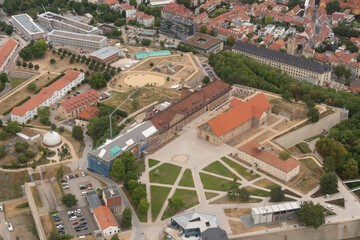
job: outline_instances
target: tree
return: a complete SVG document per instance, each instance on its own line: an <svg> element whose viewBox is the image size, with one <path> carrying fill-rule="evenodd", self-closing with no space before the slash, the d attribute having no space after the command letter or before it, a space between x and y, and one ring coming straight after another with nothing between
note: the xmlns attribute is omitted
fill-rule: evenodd
<svg viewBox="0 0 360 240"><path fill-rule="evenodd" d="M319 120L319 112L317 108L313 107L311 108L310 108L307 114L308 119L312 121L313 122L318 122Z"/></svg>
<svg viewBox="0 0 360 240"><path fill-rule="evenodd" d="M33 83L28 84L27 86L27 90L31 92L36 92L37 88L36 84L32 82Z"/></svg>
<svg viewBox="0 0 360 240"><path fill-rule="evenodd" d="M75 196L76 195L71 194L67 194L63 196L62 199L62 203L68 208L72 207L76 205L78 201Z"/></svg>
<svg viewBox="0 0 360 240"><path fill-rule="evenodd" d="M207 26L203 25L200 27L200 32L204 34L208 33L207 32Z"/></svg>
<svg viewBox="0 0 360 240"><path fill-rule="evenodd" d="M297 218L298 216L299 221L305 223L306 226L311 226L316 229L320 226L325 223L325 219L324 210L322 206L318 203L319 204L314 205L312 201L308 202L304 202L303 206L298 210L296 212Z"/></svg>
<svg viewBox="0 0 360 240"><path fill-rule="evenodd" d="M235 37L231 35L232 36L228 36L225 42L225 45L229 47L235 46L234 45L236 41Z"/></svg>
<svg viewBox="0 0 360 240"><path fill-rule="evenodd" d="M56 60L54 59L50 59L50 61L48 61L52 64L55 64L56 62Z"/></svg>
<svg viewBox="0 0 360 240"><path fill-rule="evenodd" d="M325 194L330 194L334 193L338 191L338 180L336 174L332 172L327 172L329 173L325 173L320 179L320 191Z"/></svg>
<svg viewBox="0 0 360 240"><path fill-rule="evenodd" d="M5 29L5 31L7 35L11 35L12 34L14 29L13 28L11 25L7 25Z"/></svg>
<svg viewBox="0 0 360 240"><path fill-rule="evenodd" d="M138 205L140 202L140 201L142 198L146 198L146 192L143 185L140 185L134 189L132 195L133 202Z"/></svg>
<svg viewBox="0 0 360 240"><path fill-rule="evenodd" d="M107 82L105 78L102 73L93 73L89 81L89 85L94 89L98 89L106 86Z"/></svg>
<svg viewBox="0 0 360 240"><path fill-rule="evenodd" d="M27 67L27 63L25 62L23 62L22 65L25 69Z"/></svg>
<svg viewBox="0 0 360 240"><path fill-rule="evenodd" d="M119 240L118 234L114 234L111 238L110 240Z"/></svg>
<svg viewBox="0 0 360 240"><path fill-rule="evenodd" d="M33 63L31 61L28 65L28 68L32 69L33 67Z"/></svg>
<svg viewBox="0 0 360 240"><path fill-rule="evenodd" d="M19 67L21 66L21 61L18 60L16 65Z"/></svg>
<svg viewBox="0 0 360 240"><path fill-rule="evenodd" d="M135 0L130 0L130 5L134 6L136 9L137 5L137 1Z"/></svg>
<svg viewBox="0 0 360 240"><path fill-rule="evenodd" d="M339 79L343 76L344 76L346 69L345 65L341 64L336 66L333 68L333 70L335 74L338 78Z"/></svg>
<svg viewBox="0 0 360 240"><path fill-rule="evenodd" d="M6 146L4 145L0 145L0 159L6 156L7 152L6 150Z"/></svg>
<svg viewBox="0 0 360 240"><path fill-rule="evenodd" d="M7 123L6 130L8 133L12 133L14 134L21 131L21 127L19 123L15 121L10 121Z"/></svg>
<svg viewBox="0 0 360 240"><path fill-rule="evenodd" d="M51 124L50 126L53 131L57 130L56 129L56 125L55 124Z"/></svg>
<svg viewBox="0 0 360 240"><path fill-rule="evenodd" d="M74 126L72 130L72 137L79 141L82 141L84 139L83 130L80 126Z"/></svg>
<svg viewBox="0 0 360 240"><path fill-rule="evenodd" d="M280 186L276 187L272 189L271 188L270 197L270 201L273 202L278 202L283 201L285 196L284 197L284 192L282 190Z"/></svg>
<svg viewBox="0 0 360 240"><path fill-rule="evenodd" d="M37 63L34 67L35 70L38 70L39 69L39 65Z"/></svg>
<svg viewBox="0 0 360 240"><path fill-rule="evenodd" d="M19 155L21 156L18 156L17 160L21 163L23 163L23 164L27 162L28 160L29 159L25 156L23 155Z"/></svg>
<svg viewBox="0 0 360 240"><path fill-rule="evenodd" d="M341 11L341 7L339 1L335 0L335 1L328 2L326 5L326 10L328 15L332 15L335 12Z"/></svg>
<svg viewBox="0 0 360 240"><path fill-rule="evenodd" d="M132 225L132 213L130 208L129 207L125 207L125 208L122 215L121 223L122 227L126 228L130 228Z"/></svg>
<svg viewBox="0 0 360 240"><path fill-rule="evenodd" d="M146 38L142 39L141 44L144 46L149 46L151 44L151 40L149 39L144 39Z"/></svg>
<svg viewBox="0 0 360 240"><path fill-rule="evenodd" d="M349 80L352 74L351 69L347 68L344 73L344 76L346 80Z"/></svg>
<svg viewBox="0 0 360 240"><path fill-rule="evenodd" d="M146 213L148 210L150 206L150 204L146 198L142 198L140 201L139 206L138 204L138 208L141 213Z"/></svg>
<svg viewBox="0 0 360 240"><path fill-rule="evenodd" d="M285 151L280 152L279 157L280 159L285 160L286 160L291 157L291 152L289 150L285 150Z"/></svg>
<svg viewBox="0 0 360 240"><path fill-rule="evenodd" d="M37 110L39 118L40 118L40 122L43 124L49 125L50 123L49 118L51 114L50 111L49 107L48 107L42 106L44 107L39 107Z"/></svg>
<svg viewBox="0 0 360 240"><path fill-rule="evenodd" d="M209 35L212 36L216 36L217 34L214 28L213 28L209 31Z"/></svg>
<svg viewBox="0 0 360 240"><path fill-rule="evenodd" d="M328 156L323 159L323 170L326 172L331 172L335 171L336 167L336 158L335 158L332 156Z"/></svg>
<svg viewBox="0 0 360 240"><path fill-rule="evenodd" d="M356 179L358 176L358 163L353 159L349 159L344 165L344 170L342 171L342 175L343 179Z"/></svg>
<svg viewBox="0 0 360 240"><path fill-rule="evenodd" d="M203 84L209 84L210 82L210 77L209 76L205 76L202 81Z"/></svg>
<svg viewBox="0 0 360 240"><path fill-rule="evenodd" d="M110 175L112 178L116 179L123 180L125 176L125 166L121 158L115 158L114 162L111 168Z"/></svg>
<svg viewBox="0 0 360 240"><path fill-rule="evenodd" d="M3 141L7 139L8 135L5 131L1 131L0 134L0 141Z"/></svg>
<svg viewBox="0 0 360 240"><path fill-rule="evenodd" d="M244 188L239 189L238 191L238 195L241 201L248 201L250 198L250 193L247 189L243 187Z"/></svg>
<svg viewBox="0 0 360 240"><path fill-rule="evenodd" d="M269 16L266 16L265 21L266 26L268 24L272 24L273 23L273 19L272 19L271 15L267 15Z"/></svg>
<svg viewBox="0 0 360 240"><path fill-rule="evenodd" d="M173 197L168 199L170 209L175 210L173 211L177 211L184 207L185 204L184 203L181 197L177 196L175 196Z"/></svg>
<svg viewBox="0 0 360 240"><path fill-rule="evenodd" d="M234 200L238 197L239 189L239 183L238 185L237 180L238 179L234 178L227 192L227 195L230 200Z"/></svg>

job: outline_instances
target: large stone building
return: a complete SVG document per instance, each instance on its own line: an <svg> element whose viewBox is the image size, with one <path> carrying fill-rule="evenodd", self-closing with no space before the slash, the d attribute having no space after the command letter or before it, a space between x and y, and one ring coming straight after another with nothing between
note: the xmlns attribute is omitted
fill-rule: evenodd
<svg viewBox="0 0 360 240"><path fill-rule="evenodd" d="M300 166L299 162L292 158L290 158L284 161L278 158L275 153L263 147L253 140L238 148L238 157L243 160L267 173L283 181L287 182L299 174Z"/></svg>
<svg viewBox="0 0 360 240"><path fill-rule="evenodd" d="M37 107L47 106L48 107L60 100L60 99L70 91L84 80L84 73L78 71L72 70L68 70L65 75L47 87L42 88L40 92L36 95L20 106L13 109L10 114L12 121L16 121L20 123L25 123L33 118L37 113Z"/></svg>
<svg viewBox="0 0 360 240"><path fill-rule="evenodd" d="M43 30L38 26L28 14L18 14L20 15L16 15L12 16L12 22L16 32L23 34L26 38L30 40L34 40L43 39L45 34Z"/></svg>
<svg viewBox="0 0 360 240"><path fill-rule="evenodd" d="M192 47L199 53L207 55L211 53L215 53L220 52L223 48L224 43L222 39L205 34L201 33L196 33L195 35L187 39L180 42L181 44Z"/></svg>
<svg viewBox="0 0 360 240"><path fill-rule="evenodd" d="M230 94L231 87L230 85L219 80L216 80L203 87L199 90L194 92L183 90L183 94L182 99L178 102L173 104L164 110L156 113L157 114L151 113L148 118L159 132L161 136L162 141L166 140L179 130L180 132L186 124L208 111L212 110L227 100Z"/></svg>
<svg viewBox="0 0 360 240"><path fill-rule="evenodd" d="M57 44L82 48L89 49L93 49L97 50L102 48L106 46L107 42L107 37L97 35L87 34L83 34L70 32L57 30L54 30L47 34L49 38L52 43Z"/></svg>
<svg viewBox="0 0 360 240"><path fill-rule="evenodd" d="M92 105L96 105L100 98L98 92L93 89L88 91L77 96L72 97L69 99L61 103L58 109L58 113L60 117L65 118L63 119L68 120L76 118L87 106Z"/></svg>
<svg viewBox="0 0 360 240"><path fill-rule="evenodd" d="M212 119L199 127L197 131L197 136L217 146L252 128L252 127L259 128L267 124L268 118L271 112L271 106L267 100L264 94L261 93L252 98L247 101L242 101L234 98L229 105L230 109L222 114Z"/></svg>
<svg viewBox="0 0 360 240"><path fill-rule="evenodd" d="M280 52L259 46L254 45L246 42L237 41L232 51L234 52L243 54L256 60L262 63L270 65L271 67L278 68L285 72L292 77L298 80L302 80L307 77L310 77L316 79L318 84L321 85L330 80L331 76L331 67L323 64L299 57Z"/></svg>

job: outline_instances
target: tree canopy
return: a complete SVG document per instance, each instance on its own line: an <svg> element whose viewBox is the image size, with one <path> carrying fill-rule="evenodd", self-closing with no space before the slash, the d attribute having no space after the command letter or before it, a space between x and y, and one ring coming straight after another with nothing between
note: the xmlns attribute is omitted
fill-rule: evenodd
<svg viewBox="0 0 360 240"><path fill-rule="evenodd" d="M129 207L125 207L125 208L122 215L121 223L122 227L126 228L130 228L132 225L132 213L130 208Z"/></svg>
<svg viewBox="0 0 360 240"><path fill-rule="evenodd" d="M74 126L72 130L72 137L77 140L80 141L82 141L84 138L83 129L79 126Z"/></svg>
<svg viewBox="0 0 360 240"><path fill-rule="evenodd" d="M20 50L19 55L22 59L26 61L35 58L39 58L45 55L48 46L47 46L46 42L42 39L41 39L36 42L30 42L30 44Z"/></svg>
<svg viewBox="0 0 360 240"><path fill-rule="evenodd" d="M304 202L303 206L297 211L296 212L297 218L298 216L299 221L305 223L306 226L311 226L316 229L320 226L325 223L325 219L324 210L322 206L319 203L315 205L312 201L308 202Z"/></svg>
<svg viewBox="0 0 360 240"><path fill-rule="evenodd" d="M76 195L71 194L67 194L63 196L62 199L62 203L68 208L72 207L76 205L78 201L75 196Z"/></svg>
<svg viewBox="0 0 360 240"><path fill-rule="evenodd" d="M324 194L332 194L337 192L338 190L338 180L336 174L332 172L327 172L329 173L325 173L320 179L320 191Z"/></svg>
<svg viewBox="0 0 360 240"><path fill-rule="evenodd" d="M280 186L278 187L274 187L276 188L271 189L270 196L270 201L273 202L279 202L283 201L285 197L284 193L281 188Z"/></svg>
<svg viewBox="0 0 360 240"><path fill-rule="evenodd" d="M106 86L107 82L105 78L102 73L93 73L89 81L89 85L94 89L98 89Z"/></svg>

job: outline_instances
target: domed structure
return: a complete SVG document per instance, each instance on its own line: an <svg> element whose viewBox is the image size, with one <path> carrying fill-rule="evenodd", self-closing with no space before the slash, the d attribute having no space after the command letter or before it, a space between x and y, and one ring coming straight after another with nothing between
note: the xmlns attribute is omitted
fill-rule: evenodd
<svg viewBox="0 0 360 240"><path fill-rule="evenodd" d="M43 144L48 147L54 147L60 145L62 141L60 136L57 132L53 131L50 131L46 133L43 138Z"/></svg>

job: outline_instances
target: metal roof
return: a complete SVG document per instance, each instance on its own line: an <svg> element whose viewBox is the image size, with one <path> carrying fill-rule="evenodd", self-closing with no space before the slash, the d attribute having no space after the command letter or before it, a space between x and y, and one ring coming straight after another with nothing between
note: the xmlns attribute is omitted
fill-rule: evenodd
<svg viewBox="0 0 360 240"><path fill-rule="evenodd" d="M104 60L111 56L115 55L113 54L118 54L118 56L120 56L122 55L122 51L120 49L113 47L109 46L100 49L90 54L90 56L98 58L102 60Z"/></svg>
<svg viewBox="0 0 360 240"><path fill-rule="evenodd" d="M33 20L28 14L18 14L20 15L16 15L12 16L12 18L23 26L28 32L32 34L39 33L43 32L43 31Z"/></svg>
<svg viewBox="0 0 360 240"><path fill-rule="evenodd" d="M218 227L217 216L215 215L205 213L197 212L192 212L188 213L177 215L171 218L174 221L180 226L184 229L199 229L200 232L202 232L209 228Z"/></svg>
<svg viewBox="0 0 360 240"><path fill-rule="evenodd" d="M282 63L286 64L306 70L317 73L322 74L326 72L331 71L331 67L323 64L306 59L281 52L273 50L252 44L251 43L243 42L238 40L232 49L236 50L268 59Z"/></svg>
<svg viewBox="0 0 360 240"><path fill-rule="evenodd" d="M252 215L256 215L270 213L275 213L279 212L284 211L296 210L301 208L300 204L297 202L290 202L286 203L274 205L266 206L251 208Z"/></svg>

